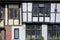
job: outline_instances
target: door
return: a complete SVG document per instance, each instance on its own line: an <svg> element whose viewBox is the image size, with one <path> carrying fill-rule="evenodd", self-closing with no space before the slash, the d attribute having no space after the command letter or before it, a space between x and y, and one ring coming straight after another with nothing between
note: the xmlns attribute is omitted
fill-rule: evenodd
<svg viewBox="0 0 60 40"><path fill-rule="evenodd" d="M12 40L25 40L25 25L21 25L23 26L12 26Z"/></svg>

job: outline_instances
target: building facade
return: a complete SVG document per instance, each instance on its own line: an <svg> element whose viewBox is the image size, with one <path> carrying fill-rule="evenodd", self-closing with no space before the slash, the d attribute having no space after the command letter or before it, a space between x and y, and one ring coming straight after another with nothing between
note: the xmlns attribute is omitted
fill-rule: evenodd
<svg viewBox="0 0 60 40"><path fill-rule="evenodd" d="M44 40L52 40L52 37L56 37L60 38L60 18L59 20L60 16L60 3L57 2L60 0L55 1L57 0L49 0L51 1L47 0L0 0L0 40L30 40L32 37L34 40L38 40L38 38L43 37Z"/></svg>

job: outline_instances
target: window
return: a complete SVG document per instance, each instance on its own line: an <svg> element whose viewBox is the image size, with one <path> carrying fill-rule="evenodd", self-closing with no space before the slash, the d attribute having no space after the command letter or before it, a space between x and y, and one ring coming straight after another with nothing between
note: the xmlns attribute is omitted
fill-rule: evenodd
<svg viewBox="0 0 60 40"><path fill-rule="evenodd" d="M50 12L50 3L33 3L33 11L32 9L33 13L33 16L49 16Z"/></svg>
<svg viewBox="0 0 60 40"><path fill-rule="evenodd" d="M9 7L8 11L9 9L9 19L18 19L19 17L19 9L18 5L10 5L7 7Z"/></svg>
<svg viewBox="0 0 60 40"><path fill-rule="evenodd" d="M38 39L38 37L42 36L42 34L41 29L42 31L41 25L27 25L26 28L26 38L29 38L30 40L31 37L37 39Z"/></svg>
<svg viewBox="0 0 60 40"><path fill-rule="evenodd" d="M19 39L19 28L15 28L14 31L14 39Z"/></svg>
<svg viewBox="0 0 60 40"><path fill-rule="evenodd" d="M52 38L51 39L53 38L51 37L59 37L60 39L60 25L48 25L48 39Z"/></svg>
<svg viewBox="0 0 60 40"><path fill-rule="evenodd" d="M0 19L4 19L4 5L0 5Z"/></svg>

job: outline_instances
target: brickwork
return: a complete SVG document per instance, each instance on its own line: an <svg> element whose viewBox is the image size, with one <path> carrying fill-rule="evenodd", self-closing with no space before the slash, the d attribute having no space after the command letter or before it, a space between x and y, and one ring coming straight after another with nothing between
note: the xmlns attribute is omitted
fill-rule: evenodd
<svg viewBox="0 0 60 40"><path fill-rule="evenodd" d="M4 30L1 31L2 36L2 40L4 40Z"/></svg>
<svg viewBox="0 0 60 40"><path fill-rule="evenodd" d="M12 38L12 33L11 26L5 26L6 32L6 40L11 40Z"/></svg>

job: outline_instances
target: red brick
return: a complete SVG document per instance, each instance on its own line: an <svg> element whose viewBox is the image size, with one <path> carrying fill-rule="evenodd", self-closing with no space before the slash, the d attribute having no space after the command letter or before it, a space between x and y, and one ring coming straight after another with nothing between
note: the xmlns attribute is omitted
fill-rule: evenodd
<svg viewBox="0 0 60 40"><path fill-rule="evenodd" d="M11 26L5 26L6 34L6 40L11 40L12 38L12 33Z"/></svg>

